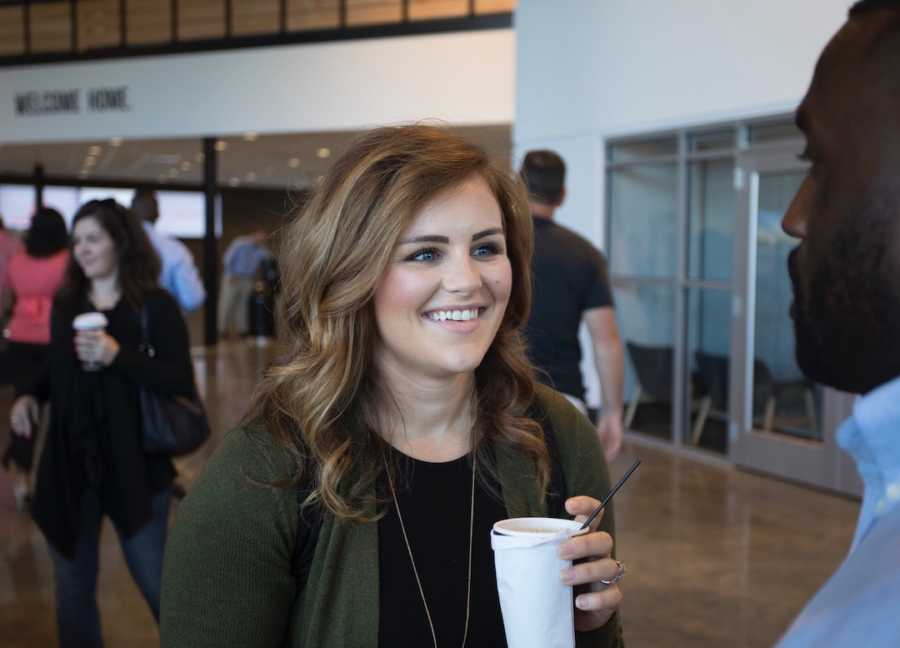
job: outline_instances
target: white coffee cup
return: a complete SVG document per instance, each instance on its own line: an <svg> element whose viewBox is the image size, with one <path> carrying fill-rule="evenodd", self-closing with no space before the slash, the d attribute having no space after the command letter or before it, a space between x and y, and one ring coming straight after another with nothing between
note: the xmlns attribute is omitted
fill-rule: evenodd
<svg viewBox="0 0 900 648"><path fill-rule="evenodd" d="M104 330L108 324L108 320L104 314L99 312L90 312L80 314L74 318L72 325L75 331L91 331ZM85 362L81 365L85 371L95 371L103 368L102 364L95 362Z"/></svg>
<svg viewBox="0 0 900 648"><path fill-rule="evenodd" d="M588 531L580 529L580 523L570 520L551 518L514 518L496 522L491 533L491 542L494 553L498 590L508 648L575 648L573 587L561 581L560 571L572 565L572 561L558 558L557 551L560 544L572 537Z"/></svg>

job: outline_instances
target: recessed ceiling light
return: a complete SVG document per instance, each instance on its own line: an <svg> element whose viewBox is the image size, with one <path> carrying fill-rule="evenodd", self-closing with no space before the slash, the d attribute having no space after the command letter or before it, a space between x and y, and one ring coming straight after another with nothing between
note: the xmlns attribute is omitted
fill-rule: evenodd
<svg viewBox="0 0 900 648"><path fill-rule="evenodd" d="M101 151L102 153L102 148L98 145L93 145L88 148L88 154L92 156L95 156L100 155Z"/></svg>
<svg viewBox="0 0 900 648"><path fill-rule="evenodd" d="M123 138L119 137L114 137L109 140L109 142L110 146L114 147L118 147L122 145L123 141Z"/></svg>
<svg viewBox="0 0 900 648"><path fill-rule="evenodd" d="M181 162L180 167L182 171L186 171L190 170L191 166L191 162L186 160Z"/></svg>
<svg viewBox="0 0 900 648"><path fill-rule="evenodd" d="M255 142L258 138L258 133L251 131L247 132L243 135L243 139L248 142Z"/></svg>
<svg viewBox="0 0 900 648"><path fill-rule="evenodd" d="M328 158L329 157L331 153L330 149L325 147L320 147L317 152L317 156L322 159Z"/></svg>
<svg viewBox="0 0 900 648"><path fill-rule="evenodd" d="M223 140L217 140L215 144L215 150L219 152L224 152L227 148L227 144L228 143Z"/></svg>
<svg viewBox="0 0 900 648"><path fill-rule="evenodd" d="M236 177L231 177L228 184L233 187L236 187L240 185L240 179Z"/></svg>
<svg viewBox="0 0 900 648"><path fill-rule="evenodd" d="M291 168L298 168L300 165L300 159L295 157L294 158L290 158L288 161L288 166Z"/></svg>
<svg viewBox="0 0 900 648"><path fill-rule="evenodd" d="M245 177L246 181L251 182L255 181L256 177L256 173L252 171L245 173Z"/></svg>

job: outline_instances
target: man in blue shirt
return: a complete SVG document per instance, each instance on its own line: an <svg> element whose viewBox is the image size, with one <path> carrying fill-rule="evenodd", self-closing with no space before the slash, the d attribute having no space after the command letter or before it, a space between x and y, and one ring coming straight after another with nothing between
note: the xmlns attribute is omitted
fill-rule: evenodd
<svg viewBox="0 0 900 648"><path fill-rule="evenodd" d="M154 191L140 189L135 192L131 205L132 210L142 222L149 239L160 257L162 266L160 278L160 285L172 294L185 311L194 311L205 302L206 294L191 252L182 242L173 237L167 236L157 231L155 225L159 217L158 204Z"/></svg>
<svg viewBox="0 0 900 648"><path fill-rule="evenodd" d="M254 281L260 263L273 255L263 246L267 233L260 228L247 235L235 238L225 251L223 262L224 267L219 306L219 328L224 338L228 338L233 334L242 335L248 332L248 302L253 290Z"/></svg>
<svg viewBox="0 0 900 648"><path fill-rule="evenodd" d="M852 7L848 21L827 46L817 65L812 84L797 113L797 124L805 133L811 169L783 220L783 230L802 241L788 261L795 297L791 310L795 326L797 363L810 378L842 390L863 395L838 433L839 444L854 458L866 487L854 541L846 560L808 604L779 643L780 648L831 646L900 647L900 0L863 0Z"/></svg>

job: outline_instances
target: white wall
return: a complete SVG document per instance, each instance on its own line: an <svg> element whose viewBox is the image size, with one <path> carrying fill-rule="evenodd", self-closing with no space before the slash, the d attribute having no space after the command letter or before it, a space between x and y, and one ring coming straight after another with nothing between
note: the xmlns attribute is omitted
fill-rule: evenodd
<svg viewBox="0 0 900 648"><path fill-rule="evenodd" d="M852 0L609 0L567 0L563 2L520 0L515 17L517 43L514 145L517 164L527 150L538 147L555 148L566 160L570 170L566 201L557 219L603 247L604 141L611 137L792 111L805 92L820 51L844 21ZM589 359L583 366L591 405L599 402L596 380Z"/></svg>
<svg viewBox="0 0 900 648"><path fill-rule="evenodd" d="M399 37L130 59L107 62L85 62L10 68L0 71L0 143L94 139L114 136L140 138L235 134L250 130L262 133L354 130L377 125L437 118L457 125L509 123L513 120L515 34L507 29L422 36ZM17 115L14 108L17 94L54 90L81 89L82 95L91 88L128 86L128 112L90 112L83 104L79 115Z"/></svg>
<svg viewBox="0 0 900 648"><path fill-rule="evenodd" d="M624 0L572 0L552 4L541 0L521 0L516 14L517 48L516 140L589 133L615 134L735 116L765 113L793 106L805 91L820 50L845 19L851 0L646 0L637 3Z"/></svg>

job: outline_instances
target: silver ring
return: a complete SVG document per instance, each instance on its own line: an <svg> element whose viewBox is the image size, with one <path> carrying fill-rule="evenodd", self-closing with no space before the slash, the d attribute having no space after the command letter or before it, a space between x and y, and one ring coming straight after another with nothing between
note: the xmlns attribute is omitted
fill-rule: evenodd
<svg viewBox="0 0 900 648"><path fill-rule="evenodd" d="M610 586L617 583L624 577L626 571L625 564L619 561L615 561L617 565L618 569L617 573L612 578L608 579L599 579L599 582L606 586Z"/></svg>

